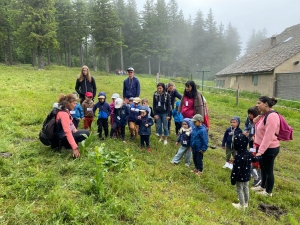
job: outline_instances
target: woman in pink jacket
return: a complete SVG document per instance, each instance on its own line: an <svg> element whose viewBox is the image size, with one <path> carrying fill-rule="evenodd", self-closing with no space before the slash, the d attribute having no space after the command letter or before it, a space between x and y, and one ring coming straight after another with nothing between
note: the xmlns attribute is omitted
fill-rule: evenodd
<svg viewBox="0 0 300 225"><path fill-rule="evenodd" d="M258 151L256 156L261 156L261 161L260 161L262 181L260 186L251 189L258 192L256 193L266 196L272 196L272 192L274 184L274 175L273 171L275 159L279 152L280 146L279 140L277 138L276 134L280 133L279 132L280 126L280 121L279 117L277 113L270 113L267 118L265 125L264 120L265 116L268 111L272 110L272 106L274 106L277 102L276 98L272 98L265 96L261 96L258 100L256 105L261 115L255 118L255 133L254 146Z"/></svg>
<svg viewBox="0 0 300 225"><path fill-rule="evenodd" d="M58 102L59 108L62 110L58 112L56 116L56 124L57 122L56 131L58 136L61 140L61 145L65 147L66 148L72 148L73 152L73 157L77 157L76 158L80 157L80 153L77 144L82 141L86 139L86 138L83 134L87 134L85 135L89 136L89 131L85 130L77 130L72 121L72 117L70 113L75 107L77 102L77 100L74 94L70 94L66 95L62 94L59 97Z"/></svg>

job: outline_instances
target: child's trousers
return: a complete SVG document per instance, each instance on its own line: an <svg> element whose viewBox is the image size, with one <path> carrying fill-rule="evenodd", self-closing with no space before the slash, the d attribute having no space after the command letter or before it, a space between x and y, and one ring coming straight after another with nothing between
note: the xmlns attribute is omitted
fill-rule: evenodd
<svg viewBox="0 0 300 225"><path fill-rule="evenodd" d="M172 162L176 163L176 164L180 162L182 157L183 157L184 154L186 154L185 157L185 164L191 165L190 164L191 159L191 155L192 155L190 150L190 146L185 147L181 145L177 153L174 157L172 161Z"/></svg>
<svg viewBox="0 0 300 225"><path fill-rule="evenodd" d="M140 135L140 143L142 148L146 146L148 149L150 146L150 140L149 142L150 138L150 135Z"/></svg>
<svg viewBox="0 0 300 225"><path fill-rule="evenodd" d="M248 203L249 199L249 190L248 185L249 187L249 181L247 182L238 182L237 180L236 185L236 189L238 196L239 201L242 206L247 203Z"/></svg>
<svg viewBox="0 0 300 225"><path fill-rule="evenodd" d="M236 154L236 150L235 149L227 148L226 146L226 162L229 162L231 158L231 155L233 159L234 158Z"/></svg>
<svg viewBox="0 0 300 225"><path fill-rule="evenodd" d="M193 159L195 166L196 170L202 172L203 170L203 155L199 150L197 151L193 150Z"/></svg>

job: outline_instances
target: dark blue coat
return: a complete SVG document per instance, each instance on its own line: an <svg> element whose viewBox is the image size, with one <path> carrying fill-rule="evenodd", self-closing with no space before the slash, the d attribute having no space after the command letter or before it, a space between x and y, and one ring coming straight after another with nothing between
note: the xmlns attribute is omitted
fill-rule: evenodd
<svg viewBox="0 0 300 225"><path fill-rule="evenodd" d="M98 113L98 119L107 119L109 116L111 112L111 109L108 103L104 101L103 103L99 102L96 103L93 108L93 112L95 115L95 111L98 109L99 110Z"/></svg>
<svg viewBox="0 0 300 225"><path fill-rule="evenodd" d="M233 141L232 143L233 136L237 136L238 134L242 133L242 130L238 127L235 128L233 132L233 130L232 127L230 127L225 131L222 143L222 146L226 146L226 148L234 149L234 148Z"/></svg>
<svg viewBox="0 0 300 225"><path fill-rule="evenodd" d="M204 151L206 151L208 147L208 135L206 126L202 124L201 126L194 126L191 135L191 147L193 152L197 152L201 150Z"/></svg>
<svg viewBox="0 0 300 225"><path fill-rule="evenodd" d="M126 98L135 97L139 97L140 93L140 84L139 80L135 77L134 77L131 79L128 78L124 80L123 85L123 97Z"/></svg>
<svg viewBox="0 0 300 225"><path fill-rule="evenodd" d="M125 105L121 106L123 107L117 109L116 107L114 110L114 123L118 124L116 125L119 126L126 126L127 124L129 112L128 107Z"/></svg>
<svg viewBox="0 0 300 225"><path fill-rule="evenodd" d="M183 147L188 147L190 146L191 134L192 131L191 130L188 136L185 131L182 131L182 133L179 133L177 140L177 142L180 142Z"/></svg>
<svg viewBox="0 0 300 225"><path fill-rule="evenodd" d="M137 118L139 116L139 112L140 106L139 104L136 108L134 104L134 102L131 106L129 114L128 121L132 122L136 122Z"/></svg>
<svg viewBox="0 0 300 225"><path fill-rule="evenodd" d="M141 117L141 119L137 119L136 122L137 126L138 124L139 126L138 134L141 135L150 135L151 133L151 127L153 124L153 122L152 118L148 117L148 115ZM148 124L148 127L144 126L147 124Z"/></svg>

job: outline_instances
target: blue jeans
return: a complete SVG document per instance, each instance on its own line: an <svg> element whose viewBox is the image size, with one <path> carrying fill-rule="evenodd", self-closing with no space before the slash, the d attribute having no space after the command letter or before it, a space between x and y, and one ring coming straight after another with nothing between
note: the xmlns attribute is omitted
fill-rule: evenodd
<svg viewBox="0 0 300 225"><path fill-rule="evenodd" d="M156 122L159 135L161 136L162 134L162 127L163 125L164 132L164 136L167 137L168 135L168 122L166 118L167 116L167 114L157 114L158 116L158 118Z"/></svg>
<svg viewBox="0 0 300 225"><path fill-rule="evenodd" d="M186 153L185 158L185 163L189 165L190 165L191 155L190 147L189 146L185 147L181 145L177 153L174 157L172 161L172 162L176 163L176 164L180 162L181 159L184 154L185 153Z"/></svg>

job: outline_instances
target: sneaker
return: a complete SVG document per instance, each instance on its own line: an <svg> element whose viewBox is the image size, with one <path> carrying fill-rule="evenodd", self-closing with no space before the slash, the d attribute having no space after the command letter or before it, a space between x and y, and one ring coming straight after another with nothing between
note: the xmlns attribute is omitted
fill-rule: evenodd
<svg viewBox="0 0 300 225"><path fill-rule="evenodd" d="M248 204L248 203L243 206L239 203L232 203L232 206L235 208L240 210L243 209L243 210L247 207L248 207ZM247 206L246 206L246 205L247 205Z"/></svg>
<svg viewBox="0 0 300 225"><path fill-rule="evenodd" d="M176 165L178 163L176 163L173 161L172 161L169 163Z"/></svg>
<svg viewBox="0 0 300 225"><path fill-rule="evenodd" d="M228 168L232 170L233 168L233 164L232 163L228 163Z"/></svg>
<svg viewBox="0 0 300 225"><path fill-rule="evenodd" d="M227 168L229 163L227 162L226 162L223 167L223 168Z"/></svg>
<svg viewBox="0 0 300 225"><path fill-rule="evenodd" d="M151 150L149 146L147 149L148 152L151 152Z"/></svg>
<svg viewBox="0 0 300 225"><path fill-rule="evenodd" d="M260 194L259 195L272 197L272 193L268 193L264 190L260 192L256 192L256 194Z"/></svg>
<svg viewBox="0 0 300 225"><path fill-rule="evenodd" d="M125 140L121 141L125 144L127 143Z"/></svg>
<svg viewBox="0 0 300 225"><path fill-rule="evenodd" d="M194 169L189 172L192 172L194 173L198 172L197 169Z"/></svg>
<svg viewBox="0 0 300 225"><path fill-rule="evenodd" d="M167 145L168 141L167 143L167 140L164 140L164 145Z"/></svg>
<svg viewBox="0 0 300 225"><path fill-rule="evenodd" d="M158 142L162 142L163 140L161 137L158 141Z"/></svg>
<svg viewBox="0 0 300 225"><path fill-rule="evenodd" d="M186 163L185 164L186 167L190 167L190 164Z"/></svg>
<svg viewBox="0 0 300 225"><path fill-rule="evenodd" d="M253 186L257 187L257 186L261 184L261 180L259 179L255 180L254 181Z"/></svg>
<svg viewBox="0 0 300 225"><path fill-rule="evenodd" d="M159 133L155 133L157 134L155 135L159 137L160 136Z"/></svg>
<svg viewBox="0 0 300 225"><path fill-rule="evenodd" d="M258 187L252 187L251 190L256 191L264 191L265 189L260 186L256 186Z"/></svg>
<svg viewBox="0 0 300 225"><path fill-rule="evenodd" d="M201 176L202 174L202 172L201 171L197 171L196 174L196 175Z"/></svg>
<svg viewBox="0 0 300 225"><path fill-rule="evenodd" d="M248 208L248 203L245 203L244 206L244 208Z"/></svg>

